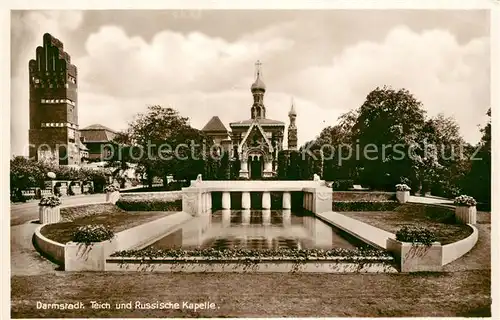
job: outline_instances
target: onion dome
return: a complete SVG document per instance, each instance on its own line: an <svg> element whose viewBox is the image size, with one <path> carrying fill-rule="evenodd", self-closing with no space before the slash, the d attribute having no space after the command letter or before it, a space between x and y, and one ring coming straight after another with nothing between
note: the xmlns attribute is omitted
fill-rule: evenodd
<svg viewBox="0 0 500 320"><path fill-rule="evenodd" d="M257 77L255 81L251 86L251 91L258 90L266 91L266 87L264 83L261 79L260 77L260 73L257 73Z"/></svg>

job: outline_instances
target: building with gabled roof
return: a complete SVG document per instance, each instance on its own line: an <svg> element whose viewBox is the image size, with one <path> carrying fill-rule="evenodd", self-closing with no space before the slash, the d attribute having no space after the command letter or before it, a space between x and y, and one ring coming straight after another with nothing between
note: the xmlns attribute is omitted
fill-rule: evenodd
<svg viewBox="0 0 500 320"><path fill-rule="evenodd" d="M93 161L102 160L109 156L113 150L111 150L114 145L113 141L117 134L117 132L105 126L98 124L94 124L84 128L80 130L80 134L83 142L88 149L88 160Z"/></svg>
<svg viewBox="0 0 500 320"><path fill-rule="evenodd" d="M206 134L214 139L215 142L221 144L224 148L230 152L233 162L238 159L240 164L239 173L239 178L248 178L257 179L263 177L271 177L276 175L278 154L283 148L285 126L284 122L267 118L266 115L266 107L264 103L264 97L266 90L266 86L263 81L260 68L261 64L258 60L256 66L256 79L250 88L253 98L253 103L250 109L250 118L243 120L229 123L231 131L228 131L218 116L213 116L201 130ZM288 143L292 148L296 148L297 144L297 131L295 124L296 112L292 102L292 106L289 114L290 120Z"/></svg>

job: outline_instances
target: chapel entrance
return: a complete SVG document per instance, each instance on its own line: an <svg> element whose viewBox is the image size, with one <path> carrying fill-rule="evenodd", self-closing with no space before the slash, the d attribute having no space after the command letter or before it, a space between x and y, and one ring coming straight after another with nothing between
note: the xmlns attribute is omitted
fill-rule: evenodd
<svg viewBox="0 0 500 320"><path fill-rule="evenodd" d="M250 179L257 180L255 179L260 179L262 178L263 164L263 157L260 155L251 155L248 160L249 166Z"/></svg>

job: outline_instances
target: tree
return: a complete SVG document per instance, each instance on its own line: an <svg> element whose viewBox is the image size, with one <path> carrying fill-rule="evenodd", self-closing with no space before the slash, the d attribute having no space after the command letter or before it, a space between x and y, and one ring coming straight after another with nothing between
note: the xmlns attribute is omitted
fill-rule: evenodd
<svg viewBox="0 0 500 320"><path fill-rule="evenodd" d="M11 192L14 197L13 200L22 200L22 191L30 188L37 187L43 187L46 172L45 171L42 162L33 161L21 156L11 158L10 165L10 186Z"/></svg>
<svg viewBox="0 0 500 320"><path fill-rule="evenodd" d="M208 150L202 146L211 146L211 140L201 131L193 128L189 125L188 118L182 116L174 109L155 105L148 107L147 113L139 113L129 125L126 135L129 146L130 159L138 163L146 176L148 185L152 187L154 177L162 177L165 184L169 175L173 175L174 179L181 180L195 179L197 174L205 172L205 161L210 155Z"/></svg>
<svg viewBox="0 0 500 320"><path fill-rule="evenodd" d="M411 145L418 145L419 132L423 129L425 121L425 113L420 102L407 90L401 89L397 91L388 87L377 88L368 94L365 101L358 111L358 116L352 128L352 138L360 151L356 156L356 164L361 170L360 177L363 183L375 188L388 189L393 189L394 185L400 182L401 177L406 177L412 181L416 180L416 158L408 156ZM406 155L401 158L401 152Z"/></svg>
<svg viewBox="0 0 500 320"><path fill-rule="evenodd" d="M488 117L490 117L489 121L481 131L483 135L480 141L476 147L478 151L471 161L471 169L464 180L463 188L466 193L476 198L480 202L489 205L491 204L491 109L489 109L487 113Z"/></svg>
<svg viewBox="0 0 500 320"><path fill-rule="evenodd" d="M435 195L449 197L454 197L460 192L459 187L461 181L469 169L469 162L467 158L469 150L459 132L459 127L454 118L440 114L435 117L428 119L425 123L420 135L421 148L424 152L421 155L421 160L418 164L418 179L422 194L430 190Z"/></svg>

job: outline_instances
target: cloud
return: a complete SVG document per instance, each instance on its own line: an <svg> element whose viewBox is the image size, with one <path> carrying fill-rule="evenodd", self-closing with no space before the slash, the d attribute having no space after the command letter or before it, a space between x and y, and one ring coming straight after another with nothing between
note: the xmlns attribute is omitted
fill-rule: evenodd
<svg viewBox="0 0 500 320"><path fill-rule="evenodd" d="M442 30L429 30L417 33L403 26L392 29L382 42L361 42L345 48L341 53L333 57L330 65L314 66L297 71L281 83L281 87L296 92L302 97L311 101L325 109L336 109L346 111L360 106L369 92L378 86L389 85L395 88L406 88L422 102L429 116L434 116L441 112L448 116L454 116L460 125L462 134L467 141L476 142L481 135L476 125L485 123L485 114L490 104L489 53L489 38L477 38L461 45L450 32ZM330 124L335 119L329 119Z"/></svg>
<svg viewBox="0 0 500 320"><path fill-rule="evenodd" d="M78 60L80 82L83 90L90 90L115 96L130 97L147 94L152 95L168 92L181 92L199 91L210 92L225 90L253 75L252 67L255 60L286 50L293 45L293 41L277 37L268 40L254 41L243 40L231 42L218 38L212 38L198 32L186 34L169 31L163 31L156 34L149 43L139 37L130 37L121 28L114 26L101 27L98 32L90 35L85 46L88 54L85 58Z"/></svg>
<svg viewBox="0 0 500 320"><path fill-rule="evenodd" d="M11 85L11 154L27 154L28 135L29 125L29 84L28 61L34 58L36 46L41 45L43 34L48 32L58 37L63 37L76 28L81 24L83 16L82 12L76 11L32 11L28 12L18 11L13 11L11 18L11 50L15 63L11 63L12 78ZM65 49L68 50L68 42L65 42ZM71 48L69 44L69 50L71 53Z"/></svg>

